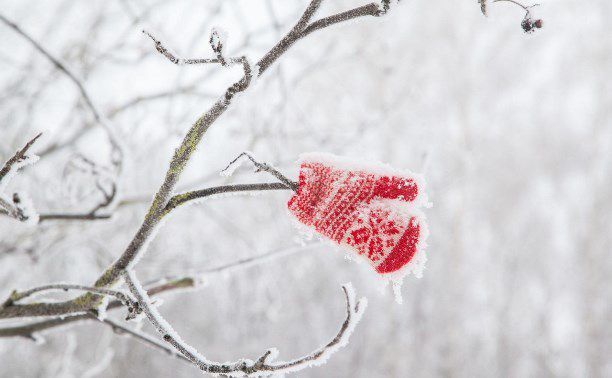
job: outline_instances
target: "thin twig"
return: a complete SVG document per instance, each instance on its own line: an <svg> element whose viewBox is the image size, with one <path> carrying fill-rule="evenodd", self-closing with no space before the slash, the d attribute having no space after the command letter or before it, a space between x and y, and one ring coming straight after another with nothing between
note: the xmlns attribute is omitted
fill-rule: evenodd
<svg viewBox="0 0 612 378"><path fill-rule="evenodd" d="M166 277L153 280L146 284L148 296L153 296L169 292L174 292L186 289L192 289L198 286L204 277L213 274L217 274L239 268L246 268L269 260L273 257L285 256L304 251L305 248L309 248L317 246L319 244L311 244L304 247L298 247L273 251L221 265L192 274L180 276ZM86 313L82 314L46 320L25 325L6 328L0 328L0 337L30 336L34 333L61 326L65 324L88 319L95 319L95 317ZM112 310L124 306L120 301L110 301L106 310Z"/></svg>
<svg viewBox="0 0 612 378"><path fill-rule="evenodd" d="M171 345L201 370L213 374L225 374L233 376L240 375L259 375L263 372L270 373L284 373L298 371L317 363L332 354L347 343L353 329L360 319L368 303L363 299L355 302L354 296L350 283L342 287L345 295L347 315L338 333L329 343L307 355L291 361L270 364L266 361L274 357L274 350L268 350L255 362L243 359L228 363L220 363L208 360L202 356L191 346L185 343L161 315L156 308L150 305L150 299L133 272L128 270L124 275L124 279L128 288L140 304L143 312L157 331L162 335L163 340Z"/></svg>
<svg viewBox="0 0 612 378"><path fill-rule="evenodd" d="M37 222L36 218L37 214L31 210L29 201L24 202L24 198L18 193L13 193L11 198L4 195L3 191L9 183L14 175L21 169L27 165L35 163L39 158L35 155L27 155L28 151L42 134L39 134L26 143L24 147L17 151L3 166L0 170L0 215L7 215L22 222Z"/></svg>
<svg viewBox="0 0 612 378"><path fill-rule="evenodd" d="M75 290L84 291L105 296L111 296L117 299L122 304L128 308L130 316L134 316L141 312L140 311L138 304L126 294L119 291L103 288L87 287L89 286L70 284L51 284L30 289L22 292L14 291L9 297L0 307L4 309L12 306L17 302L39 292L55 290L64 290L62 291Z"/></svg>
<svg viewBox="0 0 612 378"><path fill-rule="evenodd" d="M96 214L88 213L80 214L58 213L45 213L39 215L39 223L47 221L55 220L70 221L80 221L85 220L89 221L94 220L106 220L112 218L112 214Z"/></svg>
<svg viewBox="0 0 612 378"><path fill-rule="evenodd" d="M22 161L27 158L27 152L40 137L43 133L39 133L33 138L27 142L23 148L18 151L5 163L0 171L0 182L11 172L13 168L18 162Z"/></svg>
<svg viewBox="0 0 612 378"><path fill-rule="evenodd" d="M191 191L176 195L172 197L166 206L163 214L165 215L176 208L188 202L204 198L209 196L232 193L261 191L284 190L291 189L284 183L257 183L255 184L238 184L218 186L204 189Z"/></svg>
<svg viewBox="0 0 612 378"><path fill-rule="evenodd" d="M184 362L190 363L190 361L181 354L177 354L174 349L161 342L154 337L143 332L135 330L125 326L113 320L107 318L100 321L110 326L116 334L126 334L147 345L155 349L163 351L171 356L175 357Z"/></svg>
<svg viewBox="0 0 612 378"><path fill-rule="evenodd" d="M222 173L226 171L240 159L243 157L247 157L255 166L258 170L255 172L263 171L267 172L274 176L288 188L296 192L298 188L298 183L289 179L279 171L273 167L265 163L261 163L256 160L250 153L243 152L230 162L227 167L222 170Z"/></svg>

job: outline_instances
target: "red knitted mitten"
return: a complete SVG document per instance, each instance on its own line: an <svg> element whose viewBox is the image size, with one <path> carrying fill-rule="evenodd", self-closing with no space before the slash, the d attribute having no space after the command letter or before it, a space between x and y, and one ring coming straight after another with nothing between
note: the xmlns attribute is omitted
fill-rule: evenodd
<svg viewBox="0 0 612 378"><path fill-rule="evenodd" d="M427 231L424 218L416 207L426 202L422 186L422 180L411 174L398 171L381 164L356 164L345 159L327 154L310 154L302 156L300 169L298 190L288 203L288 208L298 221L337 243L348 247L367 259L377 272L383 274L395 272L406 266L423 247Z"/></svg>

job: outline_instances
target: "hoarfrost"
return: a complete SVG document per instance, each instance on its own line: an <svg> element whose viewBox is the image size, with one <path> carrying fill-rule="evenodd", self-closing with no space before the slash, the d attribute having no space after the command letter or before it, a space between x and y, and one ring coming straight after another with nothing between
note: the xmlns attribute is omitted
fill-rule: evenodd
<svg viewBox="0 0 612 378"><path fill-rule="evenodd" d="M210 41L209 41L212 49L217 55L224 56L225 50L226 50L228 33L224 29L217 26L211 29Z"/></svg>
<svg viewBox="0 0 612 378"><path fill-rule="evenodd" d="M27 155L22 158L18 160L9 167L9 170L4 177L0 181L0 192L3 192L17 172L27 166L35 164L39 160L39 156L32 154L31 155Z"/></svg>

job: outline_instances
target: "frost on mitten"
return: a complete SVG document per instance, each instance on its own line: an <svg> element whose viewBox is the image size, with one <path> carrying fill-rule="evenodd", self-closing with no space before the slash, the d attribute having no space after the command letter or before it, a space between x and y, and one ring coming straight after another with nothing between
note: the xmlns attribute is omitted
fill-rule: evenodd
<svg viewBox="0 0 612 378"><path fill-rule="evenodd" d="M288 201L288 208L298 221L323 236L339 244L349 248L360 256L365 257L379 274L388 274L402 271L424 247L427 230L424 217L418 208L426 203L422 179L409 173L399 171L382 164L358 163L339 157L327 154L302 154L299 177L299 186L296 194Z"/></svg>

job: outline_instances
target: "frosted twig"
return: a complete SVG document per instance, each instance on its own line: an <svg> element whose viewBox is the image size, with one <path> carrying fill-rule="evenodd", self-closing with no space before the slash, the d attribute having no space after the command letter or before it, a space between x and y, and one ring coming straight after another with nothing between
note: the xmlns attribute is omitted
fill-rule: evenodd
<svg viewBox="0 0 612 378"><path fill-rule="evenodd" d="M42 134L39 134L26 143L24 147L19 150L4 164L0 170L0 214L9 216L23 222L29 222L36 223L38 215L33 209L28 197L23 197L18 193L13 193L11 198L3 194L3 191L16 173L21 169L26 166L34 163L38 160L38 156L34 155L28 155L27 152Z"/></svg>
<svg viewBox="0 0 612 378"><path fill-rule="evenodd" d="M222 55L223 49L223 43L216 40L215 35L217 35L215 29L211 34L210 41L211 47L218 57L214 58L181 58L176 56L172 53L158 40L149 32L143 30L143 33L150 37L154 41L156 50L166 57L168 60L177 65L206 64L219 64L225 67L238 64L243 65L244 74L242 78L227 89L224 95L223 102L225 106L228 106L233 97L238 93L244 91L250 84L253 74L253 69L249 61L246 56L230 58L226 58Z"/></svg>
<svg viewBox="0 0 612 378"><path fill-rule="evenodd" d="M79 154L76 159L72 160L71 163L78 169L93 175L96 179L95 185L98 190L103 196L102 200L90 210L87 214L91 215L93 219L99 219L94 217L99 210L110 207L113 203L117 196L117 184L105 169L101 169L97 164L83 155ZM106 181L110 182L110 188L107 190L102 183L106 180Z"/></svg>
<svg viewBox="0 0 612 378"><path fill-rule="evenodd" d="M103 214L81 213L83 214L77 213L73 214L69 213L44 213L39 215L39 222L49 221L54 220L79 221L86 220L88 221L93 220L106 220L112 218L112 214Z"/></svg>
<svg viewBox="0 0 612 378"><path fill-rule="evenodd" d="M247 267L270 260L271 258L293 254L304 250L304 247L295 247L297 248L283 249L269 252L259 255L242 259L198 272L194 274L190 274L181 276L167 277L156 279L146 284L148 296L153 296L169 292L173 292L196 287L201 280L203 276L221 273L230 270ZM5 328L0 328L0 338L5 337L9 337L28 336L48 329L83 320L97 319L89 313L82 314L51 319L28 324ZM124 305L119 301L111 301L107 306L107 310L114 310L122 307ZM305 247L317 246L313 244ZM2 308L0 305L0 312Z"/></svg>
<svg viewBox="0 0 612 378"><path fill-rule="evenodd" d="M24 201L21 197L19 193L13 193L11 200L0 192L0 215L6 215L21 222L26 222L34 224L38 221L38 214L35 213L29 200Z"/></svg>
<svg viewBox="0 0 612 378"><path fill-rule="evenodd" d="M21 292L13 291L9 297L0 307L4 309L14 305L17 302L39 292L55 290L61 290L65 291L72 290L84 291L105 296L111 296L115 298L123 305L127 307L128 311L128 318L132 318L138 315L141 311L137 302L135 301L126 294L119 291L102 288L90 287L81 285L69 284L51 284L34 288Z"/></svg>
<svg viewBox="0 0 612 378"><path fill-rule="evenodd" d="M8 160L6 162L0 170L0 188L5 187L7 183L6 181L9 181L12 175L26 163L28 159L32 159L33 158L27 155L28 151L39 138L43 133L39 133L33 138L27 142L23 148L18 151ZM2 181L6 179L5 183Z"/></svg>
<svg viewBox="0 0 612 378"><path fill-rule="evenodd" d="M249 152L244 152L239 155L226 166L221 172L224 172L231 168L239 160L243 157L247 157L253 164L257 168L256 172L264 171L269 173L275 177L281 182L288 188L296 192L298 188L298 183L291 180L285 176L279 171L273 167L265 163L261 163L256 160Z"/></svg>
<svg viewBox="0 0 612 378"><path fill-rule="evenodd" d="M190 363L190 361L181 354L177 354L174 349L161 342L156 338L148 334L125 326L113 320L109 319L105 319L101 321L108 325L112 328L115 333L120 334L126 334L147 345L153 348L164 352L183 361Z"/></svg>
<svg viewBox="0 0 612 378"><path fill-rule="evenodd" d="M133 271L129 270L123 274L125 282L130 291L141 305L143 312L157 331L162 335L163 339L204 372L215 374L223 374L231 376L260 376L272 373L284 373L298 371L311 366L324 363L330 355L346 344L354 328L359 321L367 305L367 301L362 299L356 302L351 284L347 284L342 287L345 295L346 302L347 316L338 333L331 341L321 348L307 355L288 362L268 363L277 353L273 350L268 350L255 362L244 359L229 363L221 363L210 361L201 355L191 346L185 343L169 324L154 307L150 305L150 299L143 289Z"/></svg>
<svg viewBox="0 0 612 378"><path fill-rule="evenodd" d="M150 38L154 42L156 50L174 64L179 65L209 64L221 64L225 65L220 59L216 58L184 58L178 57L167 48L166 48L162 42L155 37L149 32L145 30L141 31Z"/></svg>
<svg viewBox="0 0 612 378"><path fill-rule="evenodd" d="M239 81L227 88L225 94L206 112L194 123L175 152L164 180L155 196L147 214L141 226L124 252L115 263L104 272L96 282L95 286L107 286L117 281L127 267L145 252L145 247L152 236L156 227L167 212L166 207L173 196L173 191L184 169L207 130L231 105L231 101L235 94L244 90L249 86L251 77L246 71L245 76ZM341 17L330 16L321 20L309 23L323 0L313 0L291 31L287 34L258 61L254 75L260 76L281 56L296 42L314 31L348 20L364 16L379 16L383 13L379 3L371 3L365 6L356 8L352 11L340 13ZM162 45L156 43L156 47Z"/></svg>
<svg viewBox="0 0 612 378"><path fill-rule="evenodd" d="M188 202L214 195L241 192L266 191L277 190L283 190L292 189L284 183L256 183L254 184L242 184L226 185L207 188L204 189L191 191L175 195L168 202L163 213L165 215L176 208Z"/></svg>

